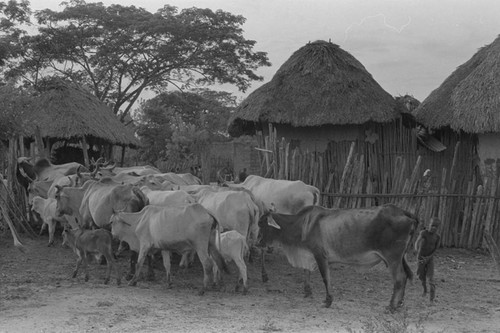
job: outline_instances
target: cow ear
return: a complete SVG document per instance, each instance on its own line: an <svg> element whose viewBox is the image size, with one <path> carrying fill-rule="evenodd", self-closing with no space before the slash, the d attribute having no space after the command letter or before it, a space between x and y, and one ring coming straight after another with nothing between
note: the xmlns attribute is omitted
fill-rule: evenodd
<svg viewBox="0 0 500 333"><path fill-rule="evenodd" d="M281 229L281 228L275 221L272 217L273 216L268 216L267 221L268 221L268 225L273 227L277 229Z"/></svg>
<svg viewBox="0 0 500 333"><path fill-rule="evenodd" d="M272 204L271 202L269 210L271 212L276 212L276 208L273 202Z"/></svg>

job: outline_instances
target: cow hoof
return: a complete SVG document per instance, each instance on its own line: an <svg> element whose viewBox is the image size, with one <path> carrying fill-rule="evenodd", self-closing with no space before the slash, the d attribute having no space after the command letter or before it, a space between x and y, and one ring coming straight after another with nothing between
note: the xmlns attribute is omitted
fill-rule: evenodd
<svg viewBox="0 0 500 333"><path fill-rule="evenodd" d="M304 289L304 298L307 298L312 297L312 288L309 286L305 286Z"/></svg>
<svg viewBox="0 0 500 333"><path fill-rule="evenodd" d="M84 278L85 282L88 282L89 278L88 276L85 276L85 280Z"/></svg>
<svg viewBox="0 0 500 333"><path fill-rule="evenodd" d="M77 274L77 272L75 272L72 274L72 278L76 278Z"/></svg>
<svg viewBox="0 0 500 333"><path fill-rule="evenodd" d="M129 281L133 278L134 274L130 273L128 273L125 278L128 282Z"/></svg>
<svg viewBox="0 0 500 333"><path fill-rule="evenodd" d="M267 274L263 274L262 277L262 282L266 283L267 282L269 281L268 276Z"/></svg>
<svg viewBox="0 0 500 333"><path fill-rule="evenodd" d="M50 247L54 244L53 240L52 242L49 242L47 246Z"/></svg>
<svg viewBox="0 0 500 333"><path fill-rule="evenodd" d="M395 313L397 309L394 307L390 305L386 307L386 311L385 311L386 313L391 314Z"/></svg>
<svg viewBox="0 0 500 333"><path fill-rule="evenodd" d="M198 296L203 296L205 292L205 290L203 289L198 292Z"/></svg>
<svg viewBox="0 0 500 333"><path fill-rule="evenodd" d="M333 299L331 295L328 295L325 300L324 303L325 307L328 308L331 306Z"/></svg>
<svg viewBox="0 0 500 333"><path fill-rule="evenodd" d="M128 286L130 286L135 287L137 284L138 283L134 281L130 281L128 284Z"/></svg>
<svg viewBox="0 0 500 333"><path fill-rule="evenodd" d="M248 293L248 288L244 288L243 291L243 295L247 295Z"/></svg>
<svg viewBox="0 0 500 333"><path fill-rule="evenodd" d="M117 279L116 282L119 287L121 284L121 279Z"/></svg>

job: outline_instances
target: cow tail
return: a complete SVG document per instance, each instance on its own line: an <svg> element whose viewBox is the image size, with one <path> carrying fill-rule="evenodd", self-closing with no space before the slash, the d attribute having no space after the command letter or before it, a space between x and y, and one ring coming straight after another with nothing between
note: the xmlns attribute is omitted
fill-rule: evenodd
<svg viewBox="0 0 500 333"><path fill-rule="evenodd" d="M404 254L402 258L402 262L403 268L404 270L408 280L411 281L413 280L413 273L406 260L406 256Z"/></svg>
<svg viewBox="0 0 500 333"><path fill-rule="evenodd" d="M218 237L219 243L220 245L220 229L219 224L215 216L209 213L213 220L209 242L208 251L210 255L215 262L219 269L219 270L223 271L227 274L231 274L230 273L229 269L224 259L217 248L215 240L215 237Z"/></svg>

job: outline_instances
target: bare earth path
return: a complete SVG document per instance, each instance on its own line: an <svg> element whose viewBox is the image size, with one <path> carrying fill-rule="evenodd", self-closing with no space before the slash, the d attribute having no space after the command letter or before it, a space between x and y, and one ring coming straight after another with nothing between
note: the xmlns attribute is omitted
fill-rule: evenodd
<svg viewBox="0 0 500 333"><path fill-rule="evenodd" d="M231 265L233 275L225 277L225 285L222 291L210 291L199 297L197 292L202 282L202 273L199 263L187 270L180 270L174 265L174 287L166 290L163 271L158 265L155 282L140 280L137 287L130 287L125 283L119 287L113 282L108 285L102 284L106 266L91 264L90 281L84 282L83 275L70 279L76 257L70 249L61 247L60 235L54 247L48 248L46 235L34 240L22 238L30 252L23 254L13 247L8 232L0 236L0 332L500 332L500 279L490 257L485 253L451 249L440 249L437 256L437 303L431 306L422 296L419 280L407 286L405 306L393 315L385 312L392 290L388 271L382 264L363 272L352 267L339 265L331 268L334 291L334 303L330 309L323 308L324 290L319 272L313 273L313 298L303 298L301 279L302 271L290 267L277 248L267 259L271 281L265 284L260 281L260 261L249 264L250 292L246 296L233 292L237 269ZM121 268L126 271L127 259L123 256L119 260ZM410 265L415 272L416 266L413 255L409 255Z"/></svg>

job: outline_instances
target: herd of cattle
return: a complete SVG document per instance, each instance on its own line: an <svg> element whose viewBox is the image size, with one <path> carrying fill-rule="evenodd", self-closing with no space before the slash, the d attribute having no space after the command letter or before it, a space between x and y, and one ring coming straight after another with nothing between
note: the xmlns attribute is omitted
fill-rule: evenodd
<svg viewBox="0 0 500 333"><path fill-rule="evenodd" d="M413 277L405 257L418 225L417 219L411 214L393 205L386 205L361 209L329 209L319 205L320 190L300 181L277 180L250 175L240 184L203 185L198 178L190 174L162 173L154 167L140 166L121 168L97 164L92 172L77 163L54 165L44 158L33 164L26 158L18 158L18 181L27 188L32 211L37 212L43 223L42 232L46 225L49 230L49 246L53 244L57 222L64 226L63 243L71 246L78 256L74 277L83 263L87 282L89 256L104 256L108 265L105 284L114 270L119 284L122 276L115 262L112 246L112 239L120 240L120 247L128 245L131 255L130 260L129 285L136 285L143 265L146 260L152 273L151 256L160 251L166 271L167 283L171 283L170 269L172 251L183 256L180 265L188 265L197 256L203 267L204 277L200 294L204 293L213 279L216 283L220 278L220 271L227 272L227 262L233 260L239 271L236 290L248 291L246 260L250 262L249 248L264 248L273 244L278 246L292 266L305 269L304 289L307 296L311 294L310 273L318 267L326 289L325 305L329 307L332 302L329 263L337 262L354 265L372 266L382 262L389 268L394 286L389 308L393 311L402 304L407 280ZM261 250L262 282L268 281L264 256L267 251Z"/></svg>

